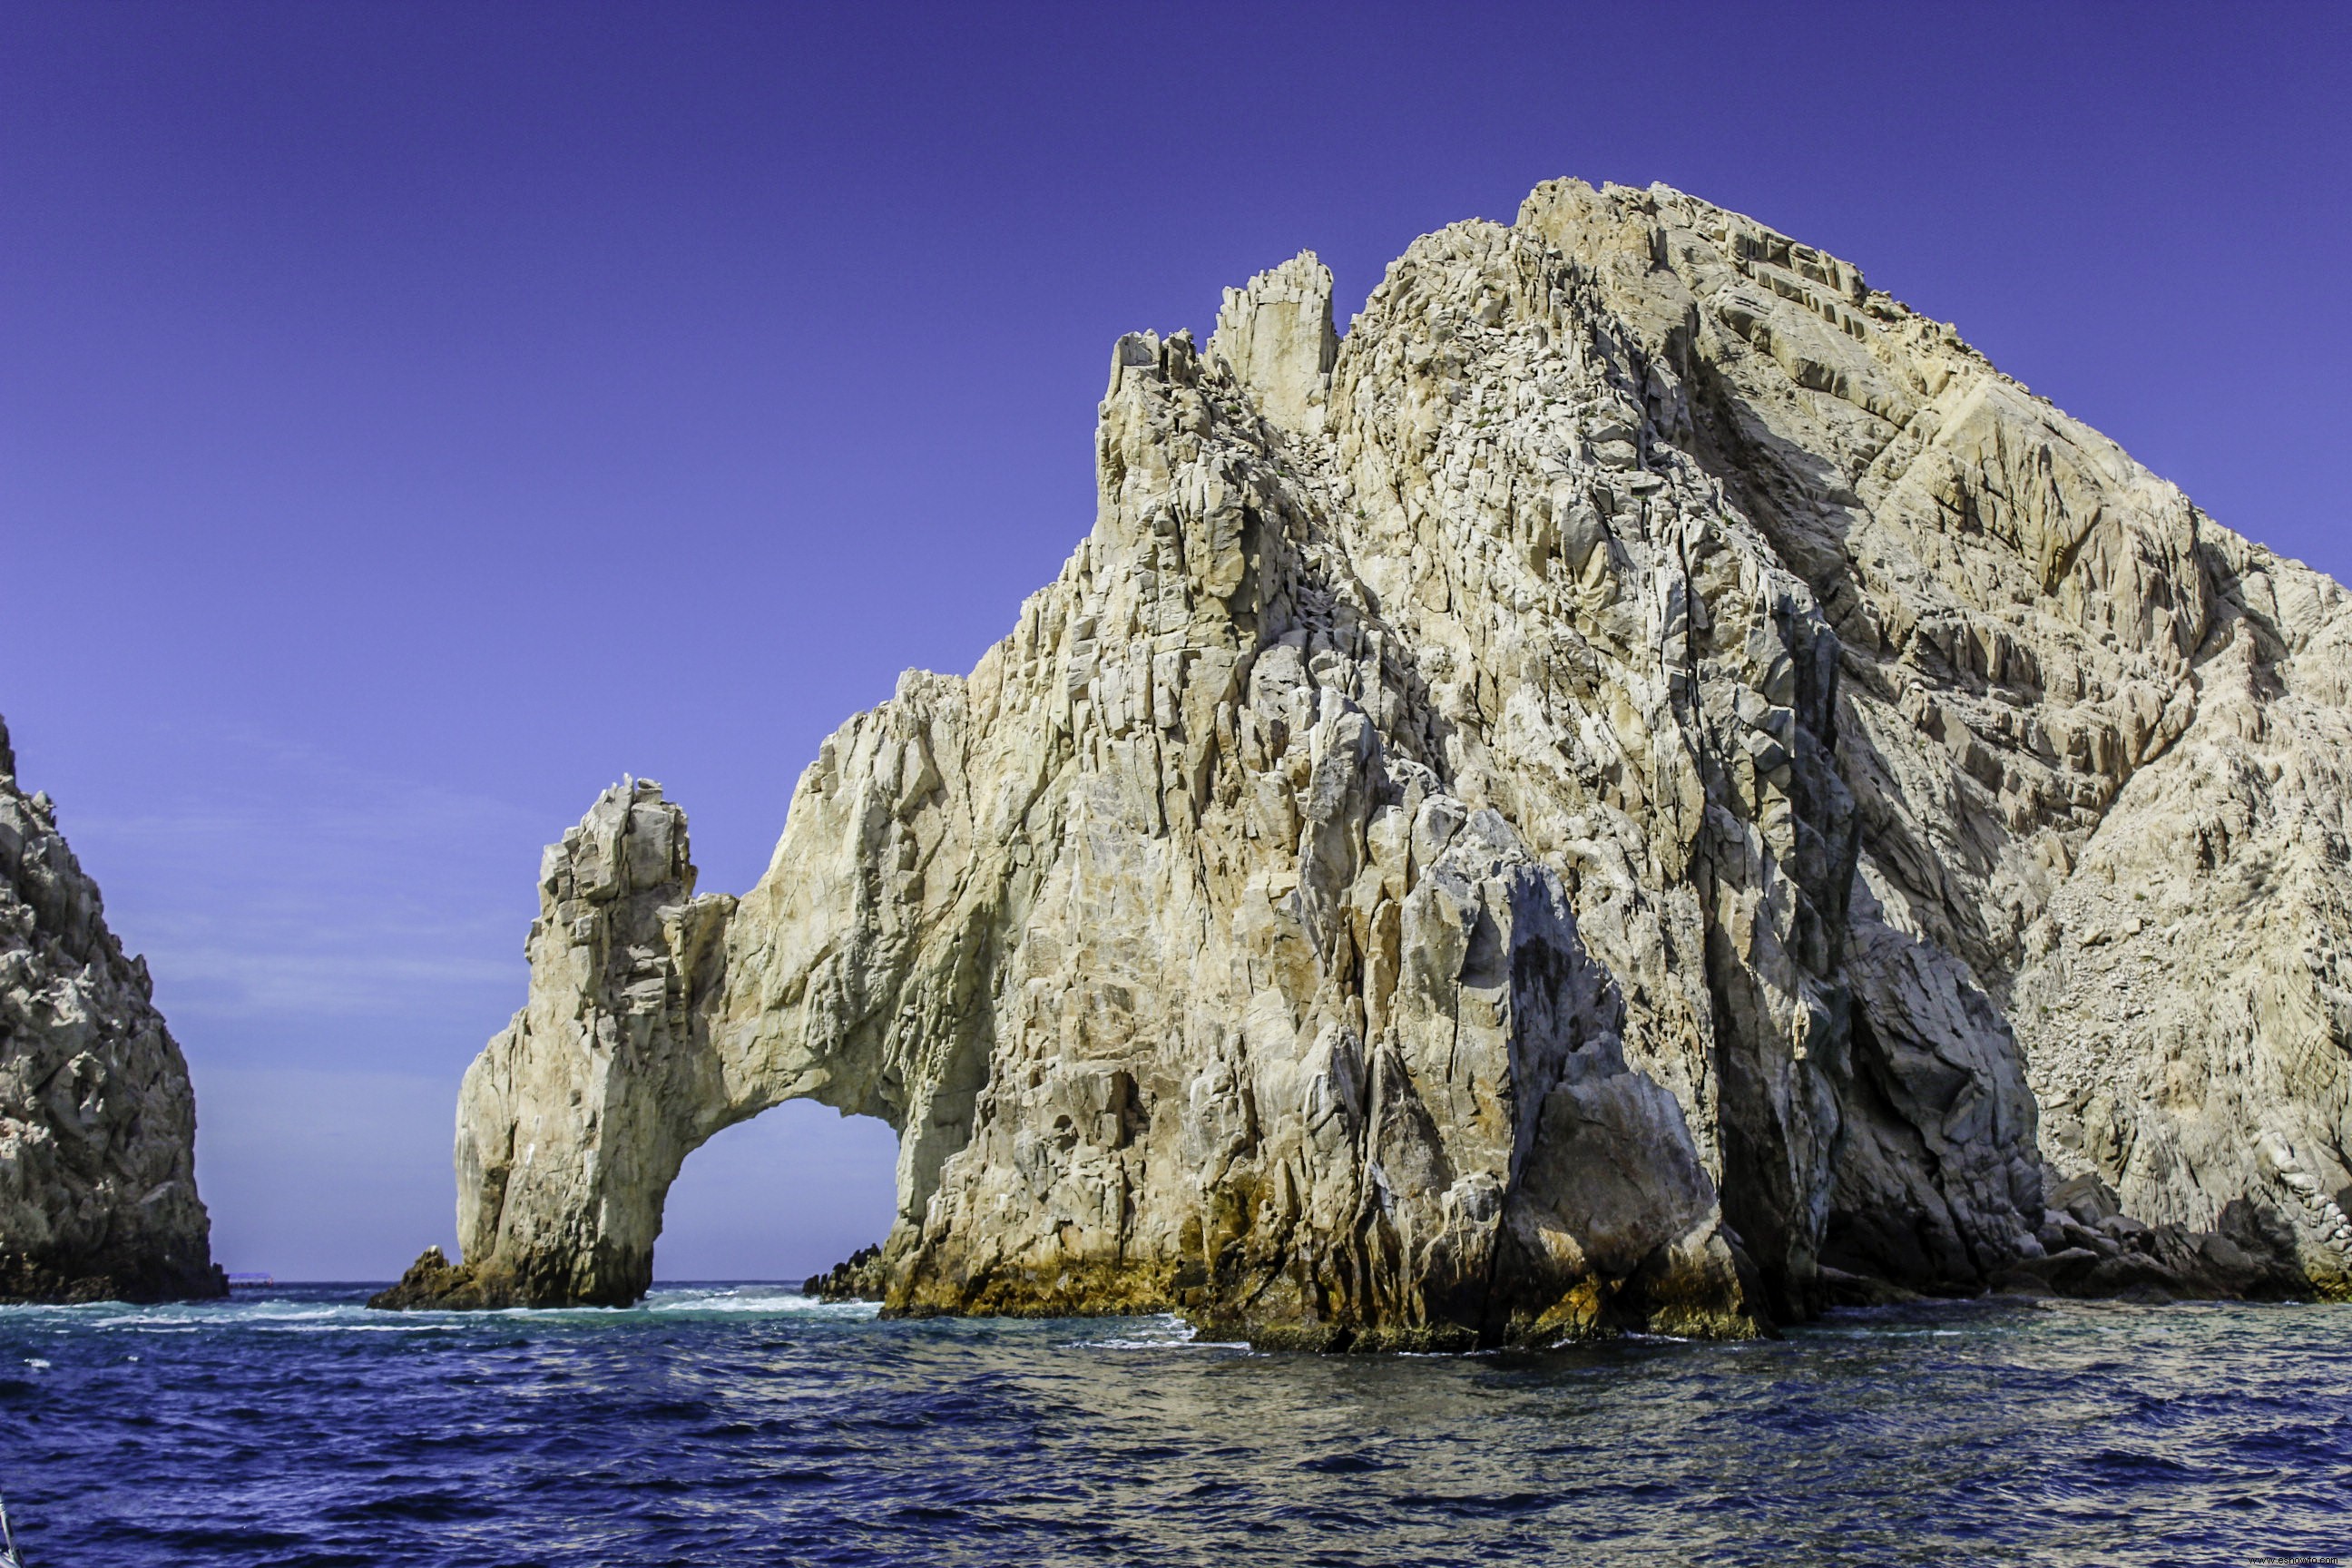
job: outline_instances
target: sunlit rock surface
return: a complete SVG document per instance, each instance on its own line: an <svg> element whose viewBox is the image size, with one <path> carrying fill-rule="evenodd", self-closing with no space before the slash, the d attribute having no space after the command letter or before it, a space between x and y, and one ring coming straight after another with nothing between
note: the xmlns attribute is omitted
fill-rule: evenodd
<svg viewBox="0 0 2352 1568"><path fill-rule="evenodd" d="M1989 1289L2340 1294L2347 1287L2346 884L2347 616L2337 585L2216 525L2169 486L1832 258L1676 191L1543 185L1510 226L1465 222L1417 241L1336 341L1327 271L1305 255L1227 294L1211 345L1135 333L1117 344L1102 408L1095 527L969 678L909 672L890 702L847 723L802 777L769 873L740 901L694 895L683 816L647 784L611 791L547 858L529 1005L467 1075L457 1137L463 1263L417 1297L476 1303L629 1300L646 1288L662 1198L684 1155L716 1129L799 1095L899 1130L899 1213L875 1274L894 1312L1180 1312L1276 1344L1443 1347L1612 1331L1753 1334L1836 1300Z"/></svg>
<svg viewBox="0 0 2352 1568"><path fill-rule="evenodd" d="M225 1295L226 1282L210 1259L208 1216L196 1194L194 1171L194 1105L186 1064L155 1006L144 960L127 956L105 922L98 888L80 868L60 832L47 795L23 793L5 724L0 726L0 1301L172 1299Z"/></svg>

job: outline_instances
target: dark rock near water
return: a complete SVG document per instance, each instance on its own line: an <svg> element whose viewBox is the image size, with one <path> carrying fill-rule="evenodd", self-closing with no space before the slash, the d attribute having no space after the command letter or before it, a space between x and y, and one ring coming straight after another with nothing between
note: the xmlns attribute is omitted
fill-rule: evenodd
<svg viewBox="0 0 2352 1568"><path fill-rule="evenodd" d="M185 1061L154 1005L145 961L127 955L105 922L100 892L67 845L47 795L23 793L5 725L0 725L0 1301L153 1300L215 1298L226 1294L226 1279L210 1259L208 1215L196 1193L194 1170L194 1102Z"/></svg>
<svg viewBox="0 0 2352 1568"><path fill-rule="evenodd" d="M437 1245L426 1248L395 1284L370 1298L370 1307L387 1310L475 1310L499 1308L519 1304L481 1288L470 1268L451 1263Z"/></svg>
<svg viewBox="0 0 2352 1568"><path fill-rule="evenodd" d="M858 1249L849 1258L819 1274L811 1277L803 1284L803 1294L830 1302L883 1300L885 1281L882 1248L877 1244Z"/></svg>

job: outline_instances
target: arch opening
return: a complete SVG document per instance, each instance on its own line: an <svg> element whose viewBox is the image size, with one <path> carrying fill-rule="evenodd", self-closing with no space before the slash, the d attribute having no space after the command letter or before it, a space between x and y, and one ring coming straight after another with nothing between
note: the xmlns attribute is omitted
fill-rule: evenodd
<svg viewBox="0 0 2352 1568"><path fill-rule="evenodd" d="M814 1100L795 1098L722 1130L688 1153L661 1205L652 1266L654 1284L785 1281L798 1283L885 1239L898 1213L898 1135L878 1118L841 1112Z"/></svg>

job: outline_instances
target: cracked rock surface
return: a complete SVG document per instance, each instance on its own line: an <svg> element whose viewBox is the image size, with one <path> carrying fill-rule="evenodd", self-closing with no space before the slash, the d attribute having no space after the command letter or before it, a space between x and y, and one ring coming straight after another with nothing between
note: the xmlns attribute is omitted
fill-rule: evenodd
<svg viewBox="0 0 2352 1568"><path fill-rule="evenodd" d="M843 726L800 780L771 869L741 900L695 895L683 814L646 783L609 791L545 863L529 1004L466 1077L457 1147L465 1263L423 1276L404 1304L630 1300L646 1288L663 1196L687 1152L718 1129L798 1095L886 1120L901 1133L898 1222L866 1273L897 1313L1178 1311L1266 1343L1441 1348L1621 1331L1751 1335L1837 1300L2005 1289L2336 1294L2352 1285L2346 1184L2347 616L2337 585L2218 526L2168 484L1832 258L1677 191L1542 185L1511 225L1461 223L1414 243L1339 340L1326 269L1305 255L1227 294L1213 338L1120 339L1101 409L1094 529L969 677L908 672L892 700Z"/></svg>
<svg viewBox="0 0 2352 1568"><path fill-rule="evenodd" d="M0 1301L150 1300L222 1296L226 1284L210 1260L208 1216L196 1194L194 1172L194 1102L185 1062L154 1005L144 960L126 956L104 921L100 893L67 846L47 795L22 792L5 725L0 725Z"/></svg>

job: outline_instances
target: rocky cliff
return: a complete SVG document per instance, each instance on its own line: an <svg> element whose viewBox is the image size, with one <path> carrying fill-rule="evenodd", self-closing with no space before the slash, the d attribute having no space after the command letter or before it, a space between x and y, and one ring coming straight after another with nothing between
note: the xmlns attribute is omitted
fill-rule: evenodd
<svg viewBox="0 0 2352 1568"><path fill-rule="evenodd" d="M1675 191L1543 185L1510 226L1465 222L1417 241L1338 340L1328 272L1306 255L1228 293L1212 340L1122 338L1101 408L1094 529L969 678L908 673L892 701L845 724L802 777L769 872L741 900L695 895L683 816L649 784L611 791L545 862L529 1005L467 1074L458 1116L461 1265L415 1277L403 1302L622 1301L646 1288L663 1196L684 1155L715 1130L796 1095L886 1120L901 1133L898 1219L872 1269L892 1311L1036 1313L1171 1310L1275 1343L1444 1346L1611 1331L1750 1334L1840 1299L2006 1288L2342 1294L2352 1283L2347 1152L2347 608L2336 585L2219 527L2164 482L1831 257Z"/></svg>
<svg viewBox="0 0 2352 1568"><path fill-rule="evenodd" d="M171 1299L225 1295L226 1284L209 1258L208 1219L194 1180L194 1100L184 1059L154 1006L144 960L127 957L105 924L100 895L60 835L48 796L21 793L5 726L0 726L0 1301Z"/></svg>

